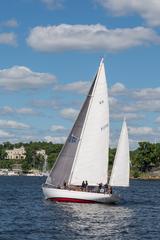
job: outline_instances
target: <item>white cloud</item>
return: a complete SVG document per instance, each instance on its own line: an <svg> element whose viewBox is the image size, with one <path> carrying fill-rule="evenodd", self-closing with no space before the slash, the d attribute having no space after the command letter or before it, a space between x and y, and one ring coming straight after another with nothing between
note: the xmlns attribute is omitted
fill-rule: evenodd
<svg viewBox="0 0 160 240"><path fill-rule="evenodd" d="M116 15L119 16L131 14L139 14L149 25L154 26L159 26L160 24L160 1L158 0L96 0L96 2L97 2L106 9L112 12Z"/></svg>
<svg viewBox="0 0 160 240"><path fill-rule="evenodd" d="M40 1L46 5L48 9L53 10L57 9L62 8L63 4L63 0L42 0Z"/></svg>
<svg viewBox="0 0 160 240"><path fill-rule="evenodd" d="M20 114L29 114L34 115L35 113L35 111L33 109L29 108L19 108L21 109L16 109L16 112Z"/></svg>
<svg viewBox="0 0 160 240"><path fill-rule="evenodd" d="M0 87L2 87L9 90L13 90L29 88L32 89L41 87L48 84L52 84L55 83L56 79L55 76L47 73L43 73L35 72L31 71L29 68L22 66L13 66L13 67L6 69L4 69L0 70Z"/></svg>
<svg viewBox="0 0 160 240"><path fill-rule="evenodd" d="M112 119L117 120L123 120L125 116L126 120L137 120L145 118L144 117L144 115L135 113L112 113L111 116Z"/></svg>
<svg viewBox="0 0 160 240"><path fill-rule="evenodd" d="M156 87L158 88L146 88L138 90L137 89L134 93L134 97L138 98L149 99L155 99L160 97L160 87Z"/></svg>
<svg viewBox="0 0 160 240"><path fill-rule="evenodd" d="M61 125L52 125L51 127L51 131L55 131L53 132L57 131L61 131L65 130L65 127Z"/></svg>
<svg viewBox="0 0 160 240"><path fill-rule="evenodd" d="M18 23L16 19L9 19L9 20L1 22L0 21L0 26L15 28L18 27Z"/></svg>
<svg viewBox="0 0 160 240"><path fill-rule="evenodd" d="M66 141L66 137L62 136L63 137L57 137L48 136L44 137L44 140L48 142L57 143L61 143L62 144Z"/></svg>
<svg viewBox="0 0 160 240"><path fill-rule="evenodd" d="M116 83L112 86L110 90L111 94L119 94L123 93L127 90L125 86L121 83L118 82Z"/></svg>
<svg viewBox="0 0 160 240"><path fill-rule="evenodd" d="M26 107L22 108L13 108L9 106L5 106L1 108L0 109L0 115L13 114L17 113L19 114L34 115L37 113L31 108L24 108Z"/></svg>
<svg viewBox="0 0 160 240"><path fill-rule="evenodd" d="M41 100L35 99L37 100L32 100L31 105L32 103L32 106L40 108L44 108L49 107L50 109L50 107L54 109L58 109L59 108L59 104L58 101L52 100L53 99L47 100Z"/></svg>
<svg viewBox="0 0 160 240"><path fill-rule="evenodd" d="M30 128L30 126L26 124L19 122L18 122L11 120L0 120L0 127L6 128L17 129L26 129Z"/></svg>
<svg viewBox="0 0 160 240"><path fill-rule="evenodd" d="M141 101L136 101L130 105L128 105L124 106L122 110L125 112L134 112L138 111L153 112L160 112L160 100L149 99L145 100L145 99Z"/></svg>
<svg viewBox="0 0 160 240"><path fill-rule="evenodd" d="M85 81L77 81L79 82L74 82L62 85L59 85L55 86L54 90L63 91L72 91L76 93L85 94L87 94L88 90L89 92L89 88L91 84L92 83Z"/></svg>
<svg viewBox="0 0 160 240"><path fill-rule="evenodd" d="M75 109L71 108L64 108L66 109L63 109L60 111L60 115L64 118L73 120L74 119L77 117L79 111Z"/></svg>
<svg viewBox="0 0 160 240"><path fill-rule="evenodd" d="M119 108L120 110L121 108L121 112L127 113L140 112L160 112L160 89L159 87L155 88L151 88L133 89L128 89L121 83L115 83L111 88L109 92L110 94L110 104L113 110L117 112ZM115 95L119 98L117 99L111 96Z"/></svg>
<svg viewBox="0 0 160 240"><path fill-rule="evenodd" d="M0 33L0 44L4 44L13 46L17 46L17 42L16 35L15 33Z"/></svg>
<svg viewBox="0 0 160 240"><path fill-rule="evenodd" d="M118 103L118 100L115 98L110 96L109 99L109 105L112 109L113 108L117 107Z"/></svg>
<svg viewBox="0 0 160 240"><path fill-rule="evenodd" d="M128 127L129 131L130 134L133 135L153 135L154 133L153 129L150 127Z"/></svg>
<svg viewBox="0 0 160 240"><path fill-rule="evenodd" d="M3 106L5 107L0 108L0 114L9 114L14 112L14 111L11 107L7 106Z"/></svg>
<svg viewBox="0 0 160 240"><path fill-rule="evenodd" d="M13 137L14 135L2 130L0 130L0 138L4 138Z"/></svg>
<svg viewBox="0 0 160 240"><path fill-rule="evenodd" d="M27 42L29 46L38 51L47 52L53 52L69 50L90 50L94 51L99 50L110 51L108 52L121 50L152 43L160 43L160 37L152 29L141 27L129 28L125 28L109 29L104 26L99 24L95 25L72 25L62 24L55 26L48 26L46 27L38 26L32 29L27 39Z"/></svg>

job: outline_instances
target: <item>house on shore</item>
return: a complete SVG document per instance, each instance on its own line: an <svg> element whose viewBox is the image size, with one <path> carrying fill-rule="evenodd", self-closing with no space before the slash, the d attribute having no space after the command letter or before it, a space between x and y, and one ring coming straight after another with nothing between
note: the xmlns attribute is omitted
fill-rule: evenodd
<svg viewBox="0 0 160 240"><path fill-rule="evenodd" d="M7 159L11 159L16 160L14 159L21 160L22 160L26 158L26 151L24 147L24 146L19 147L21 148L14 148L11 150L6 150L7 155L6 158ZM38 150L36 151L36 155L40 155L44 157L44 159L48 159L46 158L48 157L45 150L43 149Z"/></svg>
<svg viewBox="0 0 160 240"><path fill-rule="evenodd" d="M7 155L6 158L7 159L20 159L18 160L23 159L27 158L26 157L26 152L24 147L23 146L19 148L14 148L11 150L6 150Z"/></svg>

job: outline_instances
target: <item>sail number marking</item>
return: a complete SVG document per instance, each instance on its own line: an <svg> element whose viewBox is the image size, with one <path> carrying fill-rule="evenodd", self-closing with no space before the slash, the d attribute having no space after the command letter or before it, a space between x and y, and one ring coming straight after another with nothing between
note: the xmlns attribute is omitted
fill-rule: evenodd
<svg viewBox="0 0 160 240"><path fill-rule="evenodd" d="M76 143L78 139L77 137L72 134L69 138L68 141L70 143Z"/></svg>
<svg viewBox="0 0 160 240"><path fill-rule="evenodd" d="M104 102L104 100L100 100L99 103L99 104L103 104Z"/></svg>

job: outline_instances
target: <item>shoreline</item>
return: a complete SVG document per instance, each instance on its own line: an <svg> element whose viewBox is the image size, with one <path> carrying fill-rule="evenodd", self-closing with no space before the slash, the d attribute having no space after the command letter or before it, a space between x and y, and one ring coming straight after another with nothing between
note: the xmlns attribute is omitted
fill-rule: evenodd
<svg viewBox="0 0 160 240"><path fill-rule="evenodd" d="M32 176L37 177L46 177L46 175L44 174L38 173L40 174L29 173L27 174L0 174L0 178L2 176L6 176L10 177L15 176L23 176L28 177ZM130 180L160 180L160 176L154 176L156 177L151 176L147 176L145 177L140 177L134 178L136 177L130 177Z"/></svg>
<svg viewBox="0 0 160 240"><path fill-rule="evenodd" d="M42 170L42 172L36 169L32 169L31 171L26 173L22 172L22 170L20 169L18 169L15 171L7 169L0 169L0 176L37 176L39 177L48 176L48 172L43 172Z"/></svg>
<svg viewBox="0 0 160 240"><path fill-rule="evenodd" d="M160 176L152 177L154 176L150 176L146 177L138 177L136 178L132 177L129 179L138 180L160 180Z"/></svg>
<svg viewBox="0 0 160 240"><path fill-rule="evenodd" d="M26 177L34 176L39 177L43 177L46 175L40 174L0 174L0 178L2 176L12 177L13 176L19 176L17 177L22 176L28 176Z"/></svg>

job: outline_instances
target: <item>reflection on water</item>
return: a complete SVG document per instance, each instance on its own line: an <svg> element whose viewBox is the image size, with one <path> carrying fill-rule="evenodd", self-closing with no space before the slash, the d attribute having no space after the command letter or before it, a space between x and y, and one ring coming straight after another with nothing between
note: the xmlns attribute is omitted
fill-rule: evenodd
<svg viewBox="0 0 160 240"><path fill-rule="evenodd" d="M124 239L124 235L128 235L127 234L129 230L128 226L132 224L133 214L134 214L133 210L128 208L129 207L107 205L95 204L57 204L57 207L62 211L63 209L63 215L68 216L68 220L67 225L68 231L73 233L78 236L86 239L90 238L99 239L105 238L106 236L111 237L114 233L115 238L117 232L117 239L120 239L122 232L122 239Z"/></svg>

